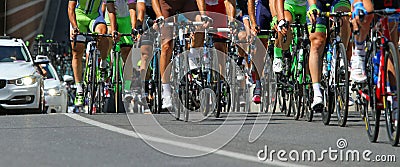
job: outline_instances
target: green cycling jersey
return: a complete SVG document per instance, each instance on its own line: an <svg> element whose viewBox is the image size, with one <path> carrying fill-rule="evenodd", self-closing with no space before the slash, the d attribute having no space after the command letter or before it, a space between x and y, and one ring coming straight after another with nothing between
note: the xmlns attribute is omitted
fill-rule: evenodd
<svg viewBox="0 0 400 167"><path fill-rule="evenodd" d="M78 11L87 15L101 15L101 7L103 0L71 0L69 1L73 1L77 2L76 9ZM107 2L115 2L115 0L107 0Z"/></svg>

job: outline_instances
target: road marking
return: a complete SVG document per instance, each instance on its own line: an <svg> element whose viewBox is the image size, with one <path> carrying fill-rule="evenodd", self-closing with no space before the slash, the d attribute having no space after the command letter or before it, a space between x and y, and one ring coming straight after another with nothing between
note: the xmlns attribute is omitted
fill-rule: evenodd
<svg viewBox="0 0 400 167"><path fill-rule="evenodd" d="M115 132L132 137L140 139L144 138L151 141L161 143L192 150L204 152L213 152L213 154L217 154L223 156L240 160L244 160L246 161L260 163L269 165L287 167L287 166L296 167L306 167L302 165L290 163L277 161L260 161L255 155L253 156L235 152L223 150L214 151L215 149L208 147L191 144L179 142L174 141L157 137L147 135L128 130L111 125L103 123L81 116L77 114L67 113L63 114L67 116L78 121L98 127L107 130Z"/></svg>

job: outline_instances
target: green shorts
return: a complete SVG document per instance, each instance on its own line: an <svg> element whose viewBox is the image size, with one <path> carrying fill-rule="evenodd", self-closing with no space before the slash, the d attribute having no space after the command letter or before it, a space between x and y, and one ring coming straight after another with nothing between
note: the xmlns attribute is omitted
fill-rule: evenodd
<svg viewBox="0 0 400 167"><path fill-rule="evenodd" d="M79 9L77 9L75 10L76 16L77 25L80 31L84 33L90 32L94 32L95 31L95 27L99 24L106 24L106 23L104 19L102 15L96 14L98 13L86 15L85 12Z"/></svg>
<svg viewBox="0 0 400 167"><path fill-rule="evenodd" d="M128 17L117 18L118 31L119 33L130 34L132 31L131 21L130 16L126 16ZM122 36L120 40L123 45L127 45L131 46L133 45L133 41L131 37L129 36ZM109 20L108 15L107 13L105 19L108 26L110 25L110 21Z"/></svg>
<svg viewBox="0 0 400 167"><path fill-rule="evenodd" d="M305 24L306 22L307 7L305 6L300 6L289 4L288 5L285 1L284 5L284 9L285 11L289 11L292 15L292 19L294 23L296 16L297 15L301 16L300 17L300 22L301 24Z"/></svg>
<svg viewBox="0 0 400 167"><path fill-rule="evenodd" d="M325 1L321 2L321 0L319 0L316 5L321 11L322 12L329 12L334 11L339 8L345 8L348 10L341 10L344 11L351 11L351 5L349 1L347 0L333 0L332 4L329 6L327 6ZM319 32L326 33L326 27L328 23L328 21L326 17L318 17L316 20L316 27L315 32ZM310 24L308 27L308 28L310 32L312 27ZM308 21L309 23L309 20Z"/></svg>

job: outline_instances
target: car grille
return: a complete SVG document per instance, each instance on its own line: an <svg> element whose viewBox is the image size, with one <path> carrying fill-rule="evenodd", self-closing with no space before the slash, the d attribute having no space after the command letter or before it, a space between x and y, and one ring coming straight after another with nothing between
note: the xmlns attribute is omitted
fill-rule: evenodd
<svg viewBox="0 0 400 167"><path fill-rule="evenodd" d="M6 80L0 80L0 89L4 88L6 85Z"/></svg>

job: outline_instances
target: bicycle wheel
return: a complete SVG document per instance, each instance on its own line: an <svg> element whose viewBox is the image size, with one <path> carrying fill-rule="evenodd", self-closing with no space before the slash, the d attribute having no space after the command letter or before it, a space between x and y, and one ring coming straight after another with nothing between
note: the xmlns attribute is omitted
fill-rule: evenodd
<svg viewBox="0 0 400 167"><path fill-rule="evenodd" d="M270 107L273 102L272 98L273 96L271 89L272 85L272 78L271 80L272 75L266 71L268 67L268 69L270 69L268 65L267 67L264 68L264 75L261 80L262 87L261 100L262 100L260 108L261 112L267 113L269 111ZM266 64L268 64L267 62Z"/></svg>
<svg viewBox="0 0 400 167"><path fill-rule="evenodd" d="M162 106L160 105L162 105L161 98L162 100L161 93L161 78L159 70L159 60L158 62L159 56L159 51L157 51L153 56L151 63L151 79L149 83L149 97L150 109L153 114L159 114Z"/></svg>
<svg viewBox="0 0 400 167"><path fill-rule="evenodd" d="M311 87L311 84L304 84L303 87L303 106L307 121L310 122L312 121L314 112L313 111L311 108L311 100L308 99L311 99L313 96L313 91Z"/></svg>
<svg viewBox="0 0 400 167"><path fill-rule="evenodd" d="M384 74L386 97L386 101L384 98L385 108L386 126L389 140L391 145L395 146L399 143L400 131L400 127L398 124L398 120L400 120L400 117L398 105L398 98L397 96L400 92L400 74L398 62L398 57L396 49L393 43L389 42L385 49L385 57Z"/></svg>
<svg viewBox="0 0 400 167"><path fill-rule="evenodd" d="M120 66L120 53L118 52L114 52L115 56L115 58L113 62L115 70L114 68L113 72L114 70L113 78L114 76L114 94L115 112L118 113L120 108L120 101L122 97L121 88L121 83Z"/></svg>
<svg viewBox="0 0 400 167"><path fill-rule="evenodd" d="M93 55L89 57L91 57L91 63L89 75L88 90L88 96L89 94L88 101L88 111L90 115L94 114L96 111L94 103L95 103L96 88L97 82L97 56Z"/></svg>
<svg viewBox="0 0 400 167"><path fill-rule="evenodd" d="M336 85L334 86L335 88L335 103L336 111L338 119L338 125L342 127L346 125L348 114L349 91L349 79L348 64L346 52L345 48L343 43L339 43L339 44L336 48L336 61L335 66L336 64L335 81Z"/></svg>
<svg viewBox="0 0 400 167"><path fill-rule="evenodd" d="M180 84L180 73L181 73L179 69L179 57L174 57L172 63L173 64L171 72L172 74L172 80L171 82L173 86L173 96L172 98L174 102L174 104L178 104L174 107L176 121L180 119L180 117L182 106L180 99L180 88L179 90Z"/></svg>
<svg viewBox="0 0 400 167"><path fill-rule="evenodd" d="M367 80L367 84L368 84L363 90L363 92L365 92L370 96L369 100L368 100L364 98L361 99L361 104L359 108L361 115L363 121L364 121L368 137L371 143L372 142L376 142L378 137L380 127L380 122L381 110L377 106L376 89L376 85L373 80L374 72L374 65L372 59L376 52L377 47L369 42L368 42L367 46L371 47L371 51L366 60L367 60L366 66Z"/></svg>
<svg viewBox="0 0 400 167"><path fill-rule="evenodd" d="M331 118L331 114L332 114L334 109L334 105L333 105L335 101L334 96L334 88L333 86L329 84L329 79L331 78L330 73L330 71L328 71L328 73L322 77L321 82L321 84L323 91L322 90L324 102L324 106L321 112L322 120L322 121L324 124L325 125L329 125ZM326 55L324 55L324 60L322 61L326 61Z"/></svg>
<svg viewBox="0 0 400 167"><path fill-rule="evenodd" d="M102 82L98 84L96 92L96 110L100 112L103 112L104 107L105 103L104 85L104 83Z"/></svg>
<svg viewBox="0 0 400 167"><path fill-rule="evenodd" d="M219 73L218 73L214 74L214 75L216 79L216 90L217 104L217 108L214 114L215 118L219 118L223 107L222 100L222 90L221 86L222 88L221 78Z"/></svg>
<svg viewBox="0 0 400 167"><path fill-rule="evenodd" d="M182 54L181 57L183 57L183 71L185 72L184 76L183 89L184 87L183 91L184 107L185 105L184 112L184 120L186 123L189 119L189 114L191 106L190 107L189 96L189 86L191 81L189 79L189 75L192 75L190 71L189 70L189 64L187 56Z"/></svg>
<svg viewBox="0 0 400 167"><path fill-rule="evenodd" d="M293 109L294 113L293 116L295 120L297 120L299 119L301 114L304 107L303 106L303 98L302 94L303 92L301 84L298 81L295 86L295 90L293 95L294 97L295 108Z"/></svg>

